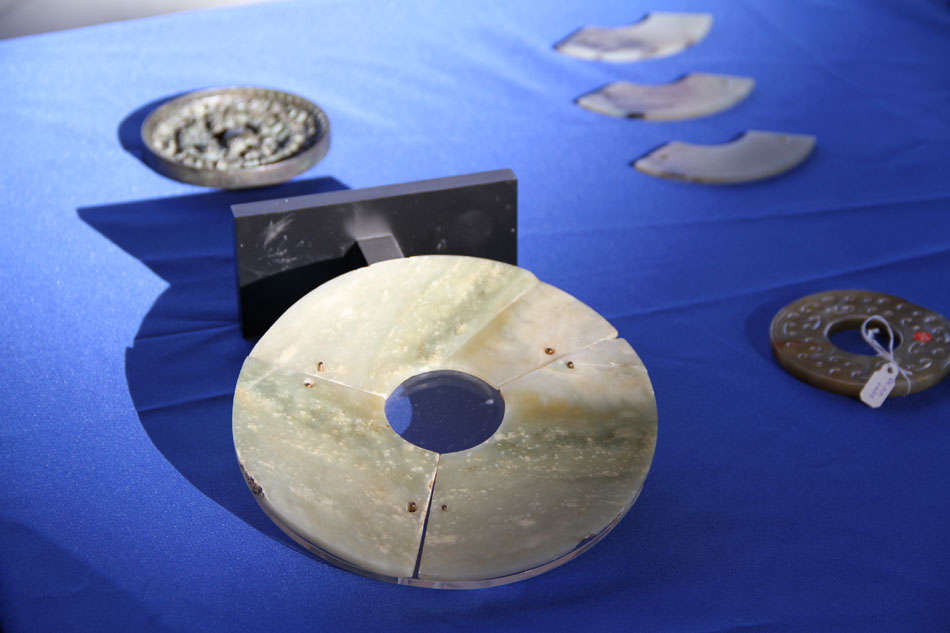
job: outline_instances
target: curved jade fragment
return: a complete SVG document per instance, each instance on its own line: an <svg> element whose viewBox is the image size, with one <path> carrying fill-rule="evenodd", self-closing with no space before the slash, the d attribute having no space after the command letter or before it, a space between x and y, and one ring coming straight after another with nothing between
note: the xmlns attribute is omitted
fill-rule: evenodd
<svg viewBox="0 0 950 633"><path fill-rule="evenodd" d="M444 361L494 317L528 290L540 282L527 270L490 260L447 256L430 256L385 261L335 278L304 297L282 315L252 351L251 356L272 363L386 397L403 381L417 374L443 368Z"/></svg>
<svg viewBox="0 0 950 633"><path fill-rule="evenodd" d="M816 141L815 136L751 130L746 132L738 140L718 145L698 145L676 141L668 143L634 162L635 169L657 177L713 184L727 184L740 183L770 178L790 170L805 161L813 151Z"/></svg>
<svg viewBox="0 0 950 633"><path fill-rule="evenodd" d="M627 62L673 55L703 39L712 27L713 17L706 13L688 13L652 12L636 23L620 27L607 27L587 26L580 29L555 46L556 50L564 54L584 59L617 62Z"/></svg>
<svg viewBox="0 0 950 633"><path fill-rule="evenodd" d="M702 73L691 73L674 82L658 85L640 84L623 81L614 82L598 90L578 98L577 103L583 107L602 114L619 117L640 118L651 120L677 120L701 117L717 113L732 107L751 93L756 83L752 78Z"/></svg>

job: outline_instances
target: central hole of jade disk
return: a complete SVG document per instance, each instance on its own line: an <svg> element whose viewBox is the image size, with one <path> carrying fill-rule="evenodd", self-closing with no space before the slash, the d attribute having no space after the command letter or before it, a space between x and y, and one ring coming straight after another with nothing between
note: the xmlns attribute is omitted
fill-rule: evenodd
<svg viewBox="0 0 950 633"><path fill-rule="evenodd" d="M500 426L504 413L504 402L500 392L489 384L471 375L458 371L440 370L417 375L404 381L386 400L385 411L390 426L403 438L413 444L438 453L451 453L474 447L489 438Z"/></svg>
<svg viewBox="0 0 950 633"><path fill-rule="evenodd" d="M828 337L832 344L845 351L856 354L873 356L878 353L864 340L860 330L862 320L853 322L844 322L829 330ZM889 347L889 336L882 324L872 322L869 326L871 330L877 328L878 332L872 336L886 351ZM900 333L895 331L894 351L898 350L902 343Z"/></svg>

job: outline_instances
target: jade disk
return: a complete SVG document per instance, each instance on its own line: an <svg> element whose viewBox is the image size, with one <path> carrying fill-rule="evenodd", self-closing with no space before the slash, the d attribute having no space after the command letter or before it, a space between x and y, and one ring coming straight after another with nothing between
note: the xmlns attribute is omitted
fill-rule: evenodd
<svg viewBox="0 0 950 633"><path fill-rule="evenodd" d="M890 396L902 396L921 391L937 384L950 372L950 323L941 315L896 296L862 290L833 290L806 296L786 306L775 315L770 328L771 346L778 362L785 370L806 383L833 392L857 397L872 374L888 362L885 358L875 354L869 345L867 355L848 352L833 344L829 337L843 330L860 328L862 323L874 315L885 319L894 333L894 361L908 373L898 379Z"/></svg>
<svg viewBox="0 0 950 633"><path fill-rule="evenodd" d="M391 582L439 588L475 588L524 579L561 564L589 548L617 524L638 497L651 463L656 442L657 416L653 390L644 365L629 344L594 310L521 268L485 259L449 256L426 256L386 261L342 275L315 289L290 308L258 342L243 365L234 396L233 433L239 465L257 502L280 527L311 552L346 569ZM387 399L405 380L439 370L461 372L488 384L504 398L504 415L495 433L472 448L439 454L406 441L390 426L385 410Z"/></svg>

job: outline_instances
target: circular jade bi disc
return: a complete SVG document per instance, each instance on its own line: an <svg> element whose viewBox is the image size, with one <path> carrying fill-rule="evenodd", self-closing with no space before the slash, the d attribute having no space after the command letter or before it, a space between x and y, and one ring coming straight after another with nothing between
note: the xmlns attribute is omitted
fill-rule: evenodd
<svg viewBox="0 0 950 633"><path fill-rule="evenodd" d="M636 353L608 322L584 304L521 268L489 260L449 256L427 256L387 261L345 274L315 289L290 308L259 341L242 368L234 397L233 432L237 455L249 487L264 510L286 532L315 554L352 571L404 584L449 588L489 586L526 578L563 563L593 545L621 519L639 494L653 457L657 426L655 398L647 372ZM441 369L470 375L498 391L504 400L504 414L496 431L474 447L441 454L417 446L397 434L386 418L386 398L408 379Z"/></svg>
<svg viewBox="0 0 950 633"><path fill-rule="evenodd" d="M846 330L858 330L865 320L875 316L885 320L894 334L894 361L909 373L898 378L891 396L909 395L934 386L950 374L950 322L940 314L896 296L863 290L831 290L802 297L780 310L773 319L770 328L770 338L773 351L780 365L790 373L805 382L828 391L858 397L873 373L885 365L888 360L875 354L870 345L865 346L867 354L857 354L840 348L830 339L834 334ZM886 335L880 343L886 349L890 348ZM881 321L875 320L870 325L875 328L882 328Z"/></svg>

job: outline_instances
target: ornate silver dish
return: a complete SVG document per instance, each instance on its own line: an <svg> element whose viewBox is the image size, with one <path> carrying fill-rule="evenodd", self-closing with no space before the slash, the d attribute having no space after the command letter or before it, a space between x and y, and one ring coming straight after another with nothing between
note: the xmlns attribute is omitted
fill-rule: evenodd
<svg viewBox="0 0 950 633"><path fill-rule="evenodd" d="M159 173L180 181L204 186L231 189L266 186L283 182L315 165L327 154L330 141L330 124L326 113L314 103L290 93L254 87L229 87L191 92L163 104L146 118L141 130L146 162Z"/></svg>

